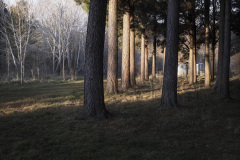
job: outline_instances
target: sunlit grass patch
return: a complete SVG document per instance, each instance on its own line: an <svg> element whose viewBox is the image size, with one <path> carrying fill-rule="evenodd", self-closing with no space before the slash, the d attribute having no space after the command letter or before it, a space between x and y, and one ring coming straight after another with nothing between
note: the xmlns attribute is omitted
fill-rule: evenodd
<svg viewBox="0 0 240 160"><path fill-rule="evenodd" d="M78 81L70 82L56 82L56 81L48 83L31 83L22 85L10 84L5 86L1 86L0 93L1 100L0 101L0 114L8 114L16 112L24 112L36 110L36 109L46 107L53 107L61 105L72 104L82 104L83 100L83 80Z"/></svg>

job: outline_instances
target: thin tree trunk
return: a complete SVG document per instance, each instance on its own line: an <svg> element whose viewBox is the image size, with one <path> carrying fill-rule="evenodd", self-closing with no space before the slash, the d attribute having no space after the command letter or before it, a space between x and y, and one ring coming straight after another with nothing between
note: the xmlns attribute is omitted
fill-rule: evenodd
<svg viewBox="0 0 240 160"><path fill-rule="evenodd" d="M21 59L20 66L20 74L21 80L21 84L23 84L23 63Z"/></svg>
<svg viewBox="0 0 240 160"><path fill-rule="evenodd" d="M148 43L146 39L145 44L145 80L148 81L149 79L148 66Z"/></svg>
<svg viewBox="0 0 240 160"><path fill-rule="evenodd" d="M62 72L63 80L65 80L65 56L64 51L62 54L63 58L62 65Z"/></svg>
<svg viewBox="0 0 240 160"><path fill-rule="evenodd" d="M109 118L109 114L105 108L104 99L103 76L103 57L105 29L106 11L107 4L107 0L91 0L90 3L88 22L87 32L86 45L85 60L84 83L84 115L86 118L93 117L97 117L102 119Z"/></svg>
<svg viewBox="0 0 240 160"><path fill-rule="evenodd" d="M54 51L52 59L53 59L53 74L55 74L55 51Z"/></svg>
<svg viewBox="0 0 240 160"><path fill-rule="evenodd" d="M193 66L194 72L193 70L194 76L194 83L198 82L197 81L197 74L196 63L197 57L196 52L197 54L197 50L196 45L197 47L196 42L196 30L195 15L195 0L194 2L194 6L193 11L194 9L193 14L193 29L194 27L193 32Z"/></svg>
<svg viewBox="0 0 240 160"><path fill-rule="evenodd" d="M7 53L7 66L8 78L10 75L10 55L8 47L6 50L7 50L6 55Z"/></svg>
<svg viewBox="0 0 240 160"><path fill-rule="evenodd" d="M210 72L209 57L209 0L205 0L205 87L209 87L210 85Z"/></svg>
<svg viewBox="0 0 240 160"><path fill-rule="evenodd" d="M230 98L229 85L229 78L230 60L230 54L231 36L230 24L231 6L231 0L225 0L225 19L224 36L224 46L223 63L222 86L221 95L220 95L222 99L228 99Z"/></svg>
<svg viewBox="0 0 240 160"><path fill-rule="evenodd" d="M157 30L156 32L157 28L156 15L154 17L154 24L155 22L154 31L153 42L153 46L152 61L152 78L155 79L156 79L156 34Z"/></svg>
<svg viewBox="0 0 240 160"><path fill-rule="evenodd" d="M118 38L117 33L118 35L117 20L117 0L109 0L109 11L108 30L108 58L107 77L107 92L110 93L115 93L115 95L118 91L118 79L117 75L118 71Z"/></svg>
<svg viewBox="0 0 240 160"><path fill-rule="evenodd" d="M134 23L133 11L132 9L130 16L130 83L133 88L136 84L135 73L135 30L134 26L135 28Z"/></svg>
<svg viewBox="0 0 240 160"><path fill-rule="evenodd" d="M142 31L141 38L141 81L143 84L145 77L145 31Z"/></svg>
<svg viewBox="0 0 240 160"><path fill-rule="evenodd" d="M166 50L166 55L165 66L163 82L162 96L162 100L161 102L163 106L172 107L178 107L177 94L177 76L178 56L178 49L179 29L179 19L180 1L172 0L168 0L168 10L167 25L167 29Z"/></svg>

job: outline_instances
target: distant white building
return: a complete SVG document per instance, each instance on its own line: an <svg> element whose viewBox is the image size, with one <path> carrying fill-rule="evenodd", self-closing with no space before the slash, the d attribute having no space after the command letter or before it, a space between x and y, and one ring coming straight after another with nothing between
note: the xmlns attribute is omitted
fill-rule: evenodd
<svg viewBox="0 0 240 160"><path fill-rule="evenodd" d="M178 76L183 76L187 74L188 73L189 73L189 67L186 66L186 64L183 64L179 62L178 65ZM200 63L196 65L197 75L199 76L203 76L206 74L204 73L205 65L202 63ZM187 71L188 69L188 72Z"/></svg>
<svg viewBox="0 0 240 160"><path fill-rule="evenodd" d="M182 76L187 74L186 70L187 72L186 68L186 65L181 63L180 61L178 64L178 76Z"/></svg>
<svg viewBox="0 0 240 160"><path fill-rule="evenodd" d="M205 70L205 65L202 63L200 63L196 65L197 75L200 76L204 76L205 75L204 68Z"/></svg>

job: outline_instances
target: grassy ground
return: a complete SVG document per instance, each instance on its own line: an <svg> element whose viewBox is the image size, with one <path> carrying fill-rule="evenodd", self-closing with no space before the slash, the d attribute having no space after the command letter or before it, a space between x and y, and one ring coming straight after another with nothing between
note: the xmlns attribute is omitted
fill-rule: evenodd
<svg viewBox="0 0 240 160"><path fill-rule="evenodd" d="M115 115L114 119L101 121L94 119L85 120L81 118L81 114L83 101L83 80L73 82L69 81L62 82L56 81L51 81L44 83L32 83L21 85L16 83L0 85L0 159L77 159L130 160L135 159L140 160L155 159L162 160L173 159L196 160L200 159L219 160L240 160L240 154L240 79L236 78L231 80L231 94L234 100L230 101L221 101L215 93L210 89L204 89L201 83L191 86L186 85L183 80L180 79L178 91L178 98L181 108L175 109L160 106L161 88L160 82L147 82L143 85L125 92L121 91L118 95L105 95L106 108Z"/></svg>

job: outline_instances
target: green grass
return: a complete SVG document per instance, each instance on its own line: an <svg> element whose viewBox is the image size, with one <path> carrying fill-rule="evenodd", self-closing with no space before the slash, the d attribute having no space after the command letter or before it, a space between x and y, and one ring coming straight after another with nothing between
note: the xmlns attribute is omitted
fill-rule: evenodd
<svg viewBox="0 0 240 160"><path fill-rule="evenodd" d="M129 160L136 159L151 160L155 159L160 160L176 160L180 159L187 160L217 160L236 160L240 159L240 106L240 78L234 78L230 84L231 94L234 100L230 101L225 101L219 100L218 96L210 89L204 89L201 83L193 86L189 86L179 81L178 98L181 108L168 108L160 106L160 100L161 94L160 90L161 86L158 81L151 82L147 82L143 85L125 92L121 91L118 95L111 95L105 94L105 98L106 108L114 115L113 119L100 121L96 119L85 120L81 116L83 101L83 80L73 82L69 81L62 82L54 81L46 83L31 83L20 85L18 83L6 84L1 84L0 89L0 159L78 159Z"/></svg>

